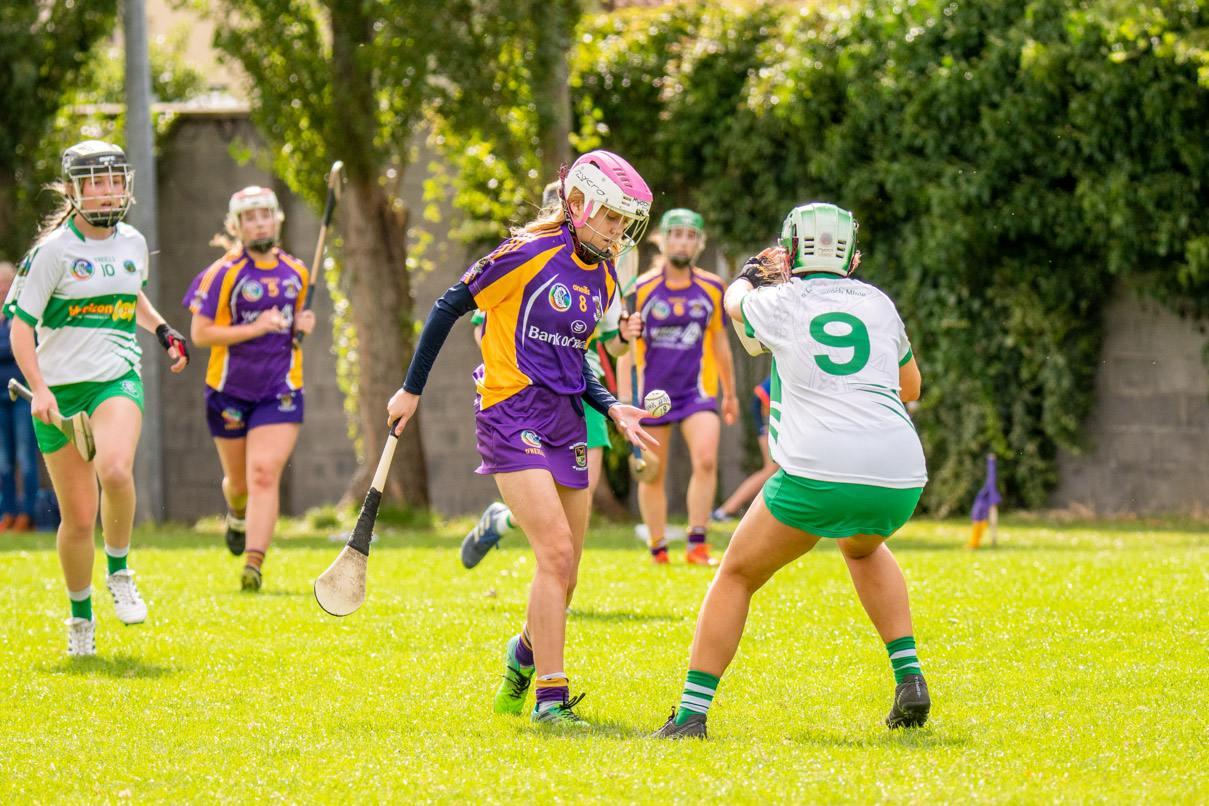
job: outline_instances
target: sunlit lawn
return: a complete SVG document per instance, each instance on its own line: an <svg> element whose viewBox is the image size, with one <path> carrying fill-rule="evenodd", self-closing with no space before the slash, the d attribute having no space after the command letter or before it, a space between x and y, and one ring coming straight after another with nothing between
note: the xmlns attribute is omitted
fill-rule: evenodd
<svg viewBox="0 0 1209 806"><path fill-rule="evenodd" d="M597 727L585 735L564 736L491 711L503 643L521 625L532 560L518 533L472 573L460 568L456 549L470 521L453 521L424 532L386 530L371 554L369 597L361 610L342 620L324 615L314 603L310 584L340 549L326 534L297 525L271 549L261 596L237 591L239 561L227 555L216 526L137 532L131 562L151 611L147 624L126 628L115 621L98 560L95 581L99 657L76 661L65 657L67 603L51 535L0 539L2 591L0 803L517 803L587 802L1202 803L1209 800L1209 539L1193 526L1129 524L1073 525L1007 522L996 550L963 551L967 523L914 521L891 544L909 580L921 656L934 699L933 720L920 731L891 733L881 724L894 685L884 650L861 611L835 548L825 546L786 569L757 596L737 660L724 678L710 720L709 742L658 743L647 740L678 700L696 613L712 571L684 566L651 567L628 526L601 525L591 533L569 626L568 665L573 691L588 693L579 710Z"/></svg>

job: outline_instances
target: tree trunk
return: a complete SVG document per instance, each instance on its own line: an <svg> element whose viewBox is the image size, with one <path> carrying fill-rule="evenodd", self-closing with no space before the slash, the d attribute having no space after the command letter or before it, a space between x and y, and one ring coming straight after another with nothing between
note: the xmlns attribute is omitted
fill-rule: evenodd
<svg viewBox="0 0 1209 806"><path fill-rule="evenodd" d="M344 265L339 282L350 303L351 317L357 333L356 370L359 426L364 446L363 463L344 494L344 502L359 502L367 492L388 434L386 402L402 384L414 347L410 279L406 267L408 215L406 209L393 206L387 193L376 181L362 182L351 180L340 208L340 229L344 237ZM428 481L420 433L420 417L417 412L400 439L383 494L385 500L416 508L429 507Z"/></svg>

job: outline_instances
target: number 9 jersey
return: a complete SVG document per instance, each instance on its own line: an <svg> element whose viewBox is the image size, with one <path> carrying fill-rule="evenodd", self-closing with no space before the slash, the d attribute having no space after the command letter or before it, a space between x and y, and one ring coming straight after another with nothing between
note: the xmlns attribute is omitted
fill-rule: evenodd
<svg viewBox="0 0 1209 806"><path fill-rule="evenodd" d="M899 369L912 359L911 346L895 304L880 289L858 280L819 274L753 290L744 297L741 305L747 335L767 346L773 355L768 428L770 456L790 475L809 479L904 489L922 487L927 481L925 460L919 437L900 397Z"/></svg>

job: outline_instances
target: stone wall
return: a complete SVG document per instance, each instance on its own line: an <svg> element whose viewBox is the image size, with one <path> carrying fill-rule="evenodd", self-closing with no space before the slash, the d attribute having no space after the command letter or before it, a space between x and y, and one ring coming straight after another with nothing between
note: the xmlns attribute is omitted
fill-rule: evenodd
<svg viewBox="0 0 1209 806"><path fill-rule="evenodd" d="M1059 464L1060 482L1051 503L1087 515L1107 516L1127 514L1209 514L1209 375L1205 364L1206 332L1124 287L1105 311L1105 337L1096 385L1096 407L1085 428L1091 448L1084 456L1061 455Z"/></svg>

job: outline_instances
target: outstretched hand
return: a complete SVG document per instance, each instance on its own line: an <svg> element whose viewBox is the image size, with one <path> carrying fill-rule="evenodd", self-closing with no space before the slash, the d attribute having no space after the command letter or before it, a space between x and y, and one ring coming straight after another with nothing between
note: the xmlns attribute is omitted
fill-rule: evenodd
<svg viewBox="0 0 1209 806"><path fill-rule="evenodd" d="M632 444L646 450L658 445L658 441L643 429L640 421L651 416L642 409L622 403L618 403L608 409L609 418L614 421L622 435Z"/></svg>

